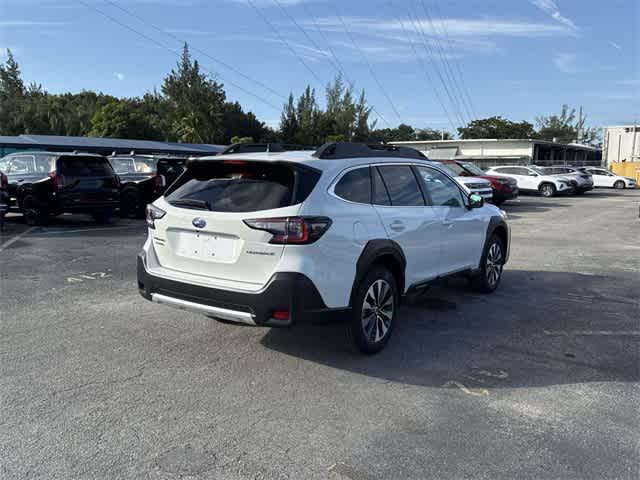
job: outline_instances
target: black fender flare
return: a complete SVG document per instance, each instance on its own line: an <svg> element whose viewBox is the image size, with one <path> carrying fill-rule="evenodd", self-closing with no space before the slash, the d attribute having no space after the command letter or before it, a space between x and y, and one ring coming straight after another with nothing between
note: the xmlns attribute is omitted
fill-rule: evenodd
<svg viewBox="0 0 640 480"><path fill-rule="evenodd" d="M383 257L392 257L397 266L399 271L392 272L398 283L399 292L402 296L404 292L405 282L406 258L400 245L396 242L390 239L374 239L367 242L360 255L356 263L356 272L352 286L349 304L352 305L353 296L357 287L370 269L373 264Z"/></svg>
<svg viewBox="0 0 640 480"><path fill-rule="evenodd" d="M503 229L505 233L503 239L504 243L505 253L509 250L510 245L509 244L510 239L508 234L509 230L507 223L503 217L499 215L495 215L491 217L487 227L487 230L484 242L480 261L482 261L482 258L487 247L487 243L497 229ZM480 263L477 267L480 268Z"/></svg>

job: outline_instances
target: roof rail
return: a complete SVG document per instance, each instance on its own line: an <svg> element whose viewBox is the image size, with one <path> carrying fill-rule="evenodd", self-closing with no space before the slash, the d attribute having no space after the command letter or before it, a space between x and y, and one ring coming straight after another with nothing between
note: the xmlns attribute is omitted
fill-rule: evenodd
<svg viewBox="0 0 640 480"><path fill-rule="evenodd" d="M411 158L426 159L426 155L414 148L384 144L373 144L359 143L337 142L335 143L327 143L323 145L314 152L312 156L322 159L337 159L363 157L374 157Z"/></svg>
<svg viewBox="0 0 640 480"><path fill-rule="evenodd" d="M238 143L229 146L226 149L219 153L219 155L246 153L269 152L283 152L286 150L278 143Z"/></svg>

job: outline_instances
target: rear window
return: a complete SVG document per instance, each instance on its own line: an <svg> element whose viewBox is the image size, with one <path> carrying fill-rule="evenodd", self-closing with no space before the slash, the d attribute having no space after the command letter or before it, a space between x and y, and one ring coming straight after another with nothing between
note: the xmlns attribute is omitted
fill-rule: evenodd
<svg viewBox="0 0 640 480"><path fill-rule="evenodd" d="M295 166L263 162L237 161L230 160L222 161L205 160L200 162L191 162L188 168L170 188L165 196L169 203L184 208L207 209L220 212L250 212L280 208L303 202L315 185L321 174L315 170Z"/></svg>
<svg viewBox="0 0 640 480"><path fill-rule="evenodd" d="M371 184L370 171L369 167L364 167L353 170L345 174L336 185L334 191L337 196L351 202L369 204L371 203Z"/></svg>
<svg viewBox="0 0 640 480"><path fill-rule="evenodd" d="M114 172L107 159L102 157L87 157L76 156L72 157L59 157L57 165L57 169L60 174L71 177L96 177L113 176Z"/></svg>

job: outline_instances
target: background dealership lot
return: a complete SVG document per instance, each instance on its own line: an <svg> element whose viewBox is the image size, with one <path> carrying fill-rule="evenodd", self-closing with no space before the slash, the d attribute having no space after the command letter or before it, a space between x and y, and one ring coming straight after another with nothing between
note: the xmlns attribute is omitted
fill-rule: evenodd
<svg viewBox="0 0 640 480"><path fill-rule="evenodd" d="M640 191L595 191L580 197L524 198L506 205L513 232L512 254L500 289L492 296L470 295L461 282L433 288L419 305L404 308L390 346L376 357L362 357L349 351L339 326L297 328L290 331L237 327L145 302L136 292L135 257L146 235L143 221L123 220L110 226L97 226L83 216L64 216L48 227L27 228L19 217L10 218L0 243L2 268L2 317L0 343L3 420L0 424L0 472L4 478L139 477L162 478L584 478L638 478L640 415L637 408L639 371L640 265L638 223Z"/></svg>

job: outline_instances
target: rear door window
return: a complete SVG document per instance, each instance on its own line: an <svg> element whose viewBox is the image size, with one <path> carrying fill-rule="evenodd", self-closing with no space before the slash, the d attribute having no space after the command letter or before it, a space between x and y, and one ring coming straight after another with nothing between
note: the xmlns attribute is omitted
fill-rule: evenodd
<svg viewBox="0 0 640 480"><path fill-rule="evenodd" d="M372 168L373 183L374 193L373 202L375 205L379 205L390 206L391 202L387 189L377 168Z"/></svg>
<svg viewBox="0 0 640 480"><path fill-rule="evenodd" d="M60 157L57 162L58 172L63 175L71 177L99 177L114 176L114 171L106 158L89 156L85 157L79 156L71 157Z"/></svg>
<svg viewBox="0 0 640 480"><path fill-rule="evenodd" d="M313 169L263 162L239 161L220 161L204 160L200 162L192 162L182 176L169 189L165 199L172 205L183 208L206 209L219 212L249 212L281 208L302 202L312 190L320 176L320 172Z"/></svg>
<svg viewBox="0 0 640 480"><path fill-rule="evenodd" d="M371 204L371 180L369 167L363 167L348 172L339 180L334 189L334 193L339 197L345 200L357 203Z"/></svg>
<svg viewBox="0 0 640 480"><path fill-rule="evenodd" d="M420 189L416 178L410 166L406 165L389 165L378 167L390 197L392 206L424 206L425 202Z"/></svg>

